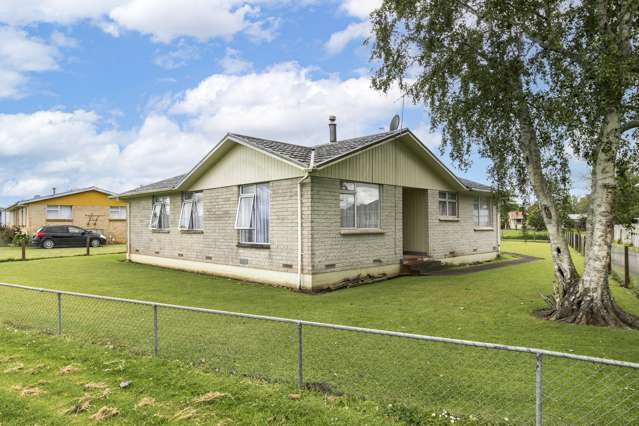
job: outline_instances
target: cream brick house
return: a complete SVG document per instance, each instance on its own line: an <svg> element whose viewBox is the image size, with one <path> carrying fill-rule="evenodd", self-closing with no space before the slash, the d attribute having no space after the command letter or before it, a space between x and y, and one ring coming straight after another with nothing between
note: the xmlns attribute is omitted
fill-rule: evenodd
<svg viewBox="0 0 639 426"><path fill-rule="evenodd" d="M202 272L310 291L316 291L344 280L367 274L391 277L399 274L402 260L406 254L416 254L455 263L494 259L499 251L498 218L490 187L456 177L411 131L405 129L308 147L229 133L188 173L125 192L118 197L129 202L129 234L128 257L131 261L178 269Z"/></svg>

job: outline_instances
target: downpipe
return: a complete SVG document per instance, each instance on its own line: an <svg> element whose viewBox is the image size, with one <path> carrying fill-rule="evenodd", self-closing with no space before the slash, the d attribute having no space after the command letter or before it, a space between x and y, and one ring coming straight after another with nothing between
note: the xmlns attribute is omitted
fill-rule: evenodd
<svg viewBox="0 0 639 426"><path fill-rule="evenodd" d="M307 170L302 178L298 181L297 188L297 206L298 210L297 214L298 236L298 248L297 252L298 256L297 263L298 266L297 289L299 292L302 288L302 279L303 269L302 264L303 258L302 225L302 186L305 181L309 178L309 170Z"/></svg>

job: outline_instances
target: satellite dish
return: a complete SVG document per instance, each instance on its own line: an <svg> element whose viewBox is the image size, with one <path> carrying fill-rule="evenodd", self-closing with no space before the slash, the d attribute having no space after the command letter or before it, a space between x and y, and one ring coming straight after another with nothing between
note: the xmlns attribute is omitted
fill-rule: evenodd
<svg viewBox="0 0 639 426"><path fill-rule="evenodd" d="M398 129L400 124L400 118L398 114L394 115L390 123L390 131L394 131Z"/></svg>

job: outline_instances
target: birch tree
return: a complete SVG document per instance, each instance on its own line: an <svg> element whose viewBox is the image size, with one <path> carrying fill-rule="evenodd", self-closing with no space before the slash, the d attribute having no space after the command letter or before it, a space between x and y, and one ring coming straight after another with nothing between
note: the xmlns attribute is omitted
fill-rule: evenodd
<svg viewBox="0 0 639 426"><path fill-rule="evenodd" d="M423 102L431 114L432 127L443 130L443 144L460 165L467 166L473 148L492 161L491 175L499 188L514 185L523 191L529 184L537 199L549 237L555 276L553 295L547 298L549 306L542 314L549 319L584 324L639 327L639 321L619 308L610 294L607 268L612 240L615 170L619 163L637 161L637 130L639 126L639 53L637 47L639 32L639 3L635 0L591 0L577 1L529 0L525 2L494 0L384 0L382 6L371 14L373 37L372 60L376 67L372 83L375 88L385 92L396 83L415 102ZM560 208L570 190L569 161L572 155L582 158L590 167L591 188L587 232L587 253L583 275L578 274L562 231Z"/></svg>

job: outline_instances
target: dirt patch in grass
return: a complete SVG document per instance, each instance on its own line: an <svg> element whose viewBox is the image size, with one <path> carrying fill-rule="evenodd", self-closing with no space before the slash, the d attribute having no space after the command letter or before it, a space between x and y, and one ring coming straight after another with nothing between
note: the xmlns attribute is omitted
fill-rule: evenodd
<svg viewBox="0 0 639 426"><path fill-rule="evenodd" d="M116 416L119 415L119 411L116 407L102 406L96 413L91 416L90 417L91 420L98 421L102 421Z"/></svg>
<svg viewBox="0 0 639 426"><path fill-rule="evenodd" d="M198 413L196 409L192 407L187 407L177 412L170 420L171 422L175 422L187 420L194 418L197 414Z"/></svg>
<svg viewBox="0 0 639 426"><path fill-rule="evenodd" d="M60 374L58 375L67 375L74 374L82 370L81 369L81 368L75 365L71 364L61 368L58 373Z"/></svg>
<svg viewBox="0 0 639 426"><path fill-rule="evenodd" d="M13 366L6 369L4 371L5 374L9 374L17 372L24 369L24 364L22 363L17 363L13 365Z"/></svg>
<svg viewBox="0 0 639 426"><path fill-rule="evenodd" d="M17 392L20 396L25 397L35 397L40 396L47 392L42 389L36 386L26 385L28 386L18 385L13 386L13 390Z"/></svg>
<svg viewBox="0 0 639 426"><path fill-rule="evenodd" d="M206 404L225 397L227 394L219 392L209 392L205 394L198 397L193 400L193 404Z"/></svg>
<svg viewBox="0 0 639 426"><path fill-rule="evenodd" d="M146 407L153 406L156 404L156 400L154 398L150 397L144 397L136 404L136 408L141 408Z"/></svg>

